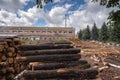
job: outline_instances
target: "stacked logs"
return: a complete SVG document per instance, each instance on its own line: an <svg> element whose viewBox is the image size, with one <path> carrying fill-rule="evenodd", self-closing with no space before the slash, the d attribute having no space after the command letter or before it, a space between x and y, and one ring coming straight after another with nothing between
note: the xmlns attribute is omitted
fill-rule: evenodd
<svg viewBox="0 0 120 80"><path fill-rule="evenodd" d="M20 69L21 73L20 73L14 78L17 80L41 80L43 79L52 80L50 79L55 80L62 79L73 80L77 79L78 80L93 79L97 77L98 71L93 69L90 69L90 65L87 61L83 60L80 60L81 56L80 51L82 50L73 47L71 43L67 42L69 43L52 43L37 45L21 45L18 47L19 51L18 52L18 56L16 58L17 62L22 65L20 65Z"/></svg>
<svg viewBox="0 0 120 80"><path fill-rule="evenodd" d="M21 40L20 42L19 37L15 36L1 36L0 39L0 80L13 80L13 79L17 73L17 65L18 65L16 61L16 57L18 52L17 49L17 45L20 45L21 44Z"/></svg>

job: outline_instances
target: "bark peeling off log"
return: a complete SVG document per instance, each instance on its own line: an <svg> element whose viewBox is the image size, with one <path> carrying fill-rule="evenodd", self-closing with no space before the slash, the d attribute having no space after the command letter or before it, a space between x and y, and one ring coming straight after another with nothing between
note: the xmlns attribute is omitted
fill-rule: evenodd
<svg viewBox="0 0 120 80"><path fill-rule="evenodd" d="M79 66L79 68L86 68L87 66L87 68L91 66L86 62L88 61L82 60L78 61L74 61L68 62L54 63L49 63L35 64L29 65L29 68L27 69L32 70L32 68L35 70L48 70L62 68L66 68L64 67L68 68L71 67L75 67Z"/></svg>
<svg viewBox="0 0 120 80"><path fill-rule="evenodd" d="M34 79L34 78L38 79L42 79L57 78L65 79L70 78L79 78L83 80L84 79L92 79L96 78L96 75L98 75L98 71L96 70L86 70L72 69L59 69L57 70L49 70L43 71L45 70L35 71L26 71L23 75L24 78L29 79Z"/></svg>
<svg viewBox="0 0 120 80"><path fill-rule="evenodd" d="M56 62L69 61L73 61L78 60L82 57L81 56L80 54L67 54L63 55L45 55L33 56L19 57L18 57L15 59L19 62Z"/></svg>
<svg viewBox="0 0 120 80"><path fill-rule="evenodd" d="M36 50L26 51L22 51L18 53L22 56L26 56L39 55L47 55L60 54L75 54L80 53L81 50L79 49L73 48L69 48L71 49L57 49L43 50Z"/></svg>

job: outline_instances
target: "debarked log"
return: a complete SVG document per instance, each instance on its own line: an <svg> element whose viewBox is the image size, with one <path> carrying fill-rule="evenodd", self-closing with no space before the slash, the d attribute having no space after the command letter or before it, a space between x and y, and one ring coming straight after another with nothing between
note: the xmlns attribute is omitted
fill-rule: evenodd
<svg viewBox="0 0 120 80"><path fill-rule="evenodd" d="M80 80L88 79L92 79L96 78L97 74L98 76L98 71L94 69L87 69L83 70L75 69L60 69L56 70L41 70L31 71L29 70L24 73L23 72L23 77L27 79L47 79L51 78L49 79L56 78L67 79L70 78L68 79L73 78L80 78Z"/></svg>
<svg viewBox="0 0 120 80"><path fill-rule="evenodd" d="M34 69L35 70L49 70L61 68L65 68L74 67L78 66L82 68L86 68L87 65L88 67L87 63L88 65L88 62L84 60L81 60L77 61L66 62L54 63L42 63L38 64L37 62L37 64L35 63L29 64L28 69L30 70ZM90 66L91 65L89 65L89 66Z"/></svg>
<svg viewBox="0 0 120 80"><path fill-rule="evenodd" d="M120 59L115 57L110 57L112 58L106 58L104 61L108 63L117 64L115 65L120 65Z"/></svg>
<svg viewBox="0 0 120 80"><path fill-rule="evenodd" d="M54 44L56 45L52 44L53 45L48 44L44 44L42 45L22 45L18 46L19 50L21 51L32 50L36 50L49 49L60 49L73 48L73 46L69 44Z"/></svg>
<svg viewBox="0 0 120 80"><path fill-rule="evenodd" d="M32 56L18 57L16 57L17 62L56 62L69 61L73 61L78 60L82 57L81 56L80 54L64 54L62 55L46 55Z"/></svg>
<svg viewBox="0 0 120 80"><path fill-rule="evenodd" d="M40 55L47 55L60 54L75 54L80 53L80 49L75 48L71 48L69 49L57 49L43 50L36 50L26 51L22 51L18 53L22 56L27 56Z"/></svg>

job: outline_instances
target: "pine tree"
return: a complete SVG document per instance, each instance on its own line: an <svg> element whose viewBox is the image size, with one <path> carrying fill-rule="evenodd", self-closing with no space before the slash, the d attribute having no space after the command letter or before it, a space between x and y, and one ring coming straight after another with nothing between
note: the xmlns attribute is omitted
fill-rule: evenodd
<svg viewBox="0 0 120 80"><path fill-rule="evenodd" d="M105 22L104 22L101 28L99 33L99 37L100 41L103 41L104 42L108 40L108 30Z"/></svg>
<svg viewBox="0 0 120 80"><path fill-rule="evenodd" d="M112 34L112 40L116 42L120 43L120 22L119 24L115 24L113 27Z"/></svg>
<svg viewBox="0 0 120 80"><path fill-rule="evenodd" d="M87 25L87 28L83 30L83 33L82 38L85 40L90 40L91 36L90 34L91 34L89 27L89 25Z"/></svg>
<svg viewBox="0 0 120 80"><path fill-rule="evenodd" d="M91 39L94 40L98 40L99 35L98 34L98 27L97 29L95 22L92 28L91 35Z"/></svg>
<svg viewBox="0 0 120 80"><path fill-rule="evenodd" d="M80 31L78 33L78 38L81 39L82 39L82 30L80 28Z"/></svg>
<svg viewBox="0 0 120 80"><path fill-rule="evenodd" d="M113 35L113 28L110 24L108 27L108 40L111 41L112 41Z"/></svg>

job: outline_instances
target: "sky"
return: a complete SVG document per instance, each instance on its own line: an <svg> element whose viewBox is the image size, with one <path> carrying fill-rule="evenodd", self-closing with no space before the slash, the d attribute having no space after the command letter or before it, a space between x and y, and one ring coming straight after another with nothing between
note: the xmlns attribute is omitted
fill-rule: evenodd
<svg viewBox="0 0 120 80"><path fill-rule="evenodd" d="M92 1L90 0L52 0L54 1L47 4L43 3L44 7L41 9L36 7L36 5L35 0L0 0L0 26L25 26L42 27L65 27L65 19L67 24L66 28L67 27L74 27L78 32L80 29L84 29L88 24L90 27L91 28L95 22L98 28L100 28L103 23L107 21L107 18L109 13L112 9L105 8L105 6L101 6L97 3L90 2Z"/></svg>

